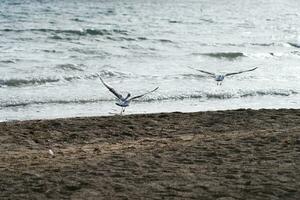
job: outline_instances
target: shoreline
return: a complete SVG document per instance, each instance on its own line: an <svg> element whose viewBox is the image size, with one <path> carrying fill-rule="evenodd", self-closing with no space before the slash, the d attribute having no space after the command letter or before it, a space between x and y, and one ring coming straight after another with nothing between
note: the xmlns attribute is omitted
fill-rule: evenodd
<svg viewBox="0 0 300 200"><path fill-rule="evenodd" d="M300 153L300 109L262 109L258 110L244 109L234 110L185 113L176 112L172 113L138 114L114 116L63 118L48 120L12 121L0 123L0 149L2 153L0 157L0 199L62 199L66 198L77 199L138 199L143 198L206 199L294 199L300 195L300 167L299 163Z"/></svg>

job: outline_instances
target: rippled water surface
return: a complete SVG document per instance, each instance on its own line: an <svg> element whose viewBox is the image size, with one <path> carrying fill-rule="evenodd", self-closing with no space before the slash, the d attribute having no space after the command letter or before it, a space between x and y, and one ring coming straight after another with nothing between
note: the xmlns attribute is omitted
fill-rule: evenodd
<svg viewBox="0 0 300 200"><path fill-rule="evenodd" d="M144 1L136 0L116 1L76 0L28 1L7 0L0 3L0 121L77 116L106 115L118 113L120 109L115 104L114 96L102 85L97 76L98 72L106 82L122 93L131 92L134 96L159 86L159 90L132 103L125 113L141 113L183 111L219 110L241 108L300 108L300 39L297 34L300 30L300 2L296 0L276 0L272 1L258 0L251 1L225 0L167 0L163 1L155 0ZM188 67L188 66L216 73L225 73L244 70L257 66L257 70L226 78L222 85L218 87L212 78Z"/></svg>

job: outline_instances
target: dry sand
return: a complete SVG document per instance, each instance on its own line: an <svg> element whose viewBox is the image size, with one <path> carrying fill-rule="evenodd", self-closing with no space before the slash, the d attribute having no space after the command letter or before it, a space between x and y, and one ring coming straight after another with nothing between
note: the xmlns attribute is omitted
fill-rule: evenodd
<svg viewBox="0 0 300 200"><path fill-rule="evenodd" d="M210 112L155 114L105 117L96 117L29 121L0 123L0 199L138 199L217 199L222 200L243 199L300 199L300 110L289 109L279 110L245 110ZM54 155L50 155L49 148L53 151Z"/></svg>

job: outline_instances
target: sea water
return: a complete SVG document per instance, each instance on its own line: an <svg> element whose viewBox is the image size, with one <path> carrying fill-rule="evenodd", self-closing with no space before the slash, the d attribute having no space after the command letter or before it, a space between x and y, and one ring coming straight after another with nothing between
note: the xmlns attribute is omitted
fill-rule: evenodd
<svg viewBox="0 0 300 200"><path fill-rule="evenodd" d="M247 0L243 1L235 0L163 0L91 0L87 1L79 0L0 0L0 121L37 119L82 116L114 115L120 112L120 108L115 105L115 97L99 82L98 73L108 85L125 95L129 92L134 96L141 94L159 86L158 90L133 102L126 110L127 114L139 113L172 112L176 111L187 112L244 108L300 108L300 42L298 38L300 31L300 0ZM229 73L259 67L254 71L225 78L222 85L218 86L214 79L189 67L195 68L215 73Z"/></svg>

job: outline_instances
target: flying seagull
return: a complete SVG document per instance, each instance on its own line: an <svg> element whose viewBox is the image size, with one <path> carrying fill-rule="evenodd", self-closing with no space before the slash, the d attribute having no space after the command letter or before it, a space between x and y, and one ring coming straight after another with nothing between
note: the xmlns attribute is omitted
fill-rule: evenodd
<svg viewBox="0 0 300 200"><path fill-rule="evenodd" d="M197 69L190 67L188 68L190 68L201 72L209 75L215 79L216 82L217 80L217 85L221 85L223 80L224 80L225 77L234 75L242 73L247 72L253 71L258 68L259 67L257 67L247 70L237 72L222 74L217 74L209 72L203 70Z"/></svg>
<svg viewBox="0 0 300 200"><path fill-rule="evenodd" d="M124 97L113 88L104 82L102 78L101 78L99 74L98 75L99 77L104 86L112 93L117 97L118 101L118 102L115 104L121 107L121 111L120 116L124 112L126 107L128 107L131 101L135 99L140 98L144 96L157 90L160 87L157 87L154 89L143 94L131 97L131 95L129 92L126 97Z"/></svg>

